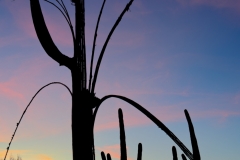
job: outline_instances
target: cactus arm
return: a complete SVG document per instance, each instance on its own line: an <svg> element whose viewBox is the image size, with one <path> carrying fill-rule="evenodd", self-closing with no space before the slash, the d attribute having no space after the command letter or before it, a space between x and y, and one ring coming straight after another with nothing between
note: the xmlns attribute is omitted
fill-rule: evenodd
<svg viewBox="0 0 240 160"><path fill-rule="evenodd" d="M137 160L142 160L142 144L140 142L138 145L138 149Z"/></svg>
<svg viewBox="0 0 240 160"><path fill-rule="evenodd" d="M120 22L123 16L126 12L127 10L128 12L129 8L134 0L130 0L130 1L126 6L118 18L111 30L104 44L98 59L94 74L92 86L91 91L91 93L94 93L95 86L98 74L99 69L103 56L105 52L105 50L110 39L114 31Z"/></svg>
<svg viewBox="0 0 240 160"><path fill-rule="evenodd" d="M104 152L102 150L101 155L102 160L106 160L106 157Z"/></svg>
<svg viewBox="0 0 240 160"><path fill-rule="evenodd" d="M190 135L192 145L193 155L193 159L195 160L199 160L201 159L199 150L197 140L195 134L193 125L191 119L187 110L186 109L184 110L186 118L188 123Z"/></svg>
<svg viewBox="0 0 240 160"><path fill-rule="evenodd" d="M111 157L111 156L108 152L107 156L107 160L112 160Z"/></svg>
<svg viewBox="0 0 240 160"><path fill-rule="evenodd" d="M102 13L106 0L104 0L99 14L95 30L94 37L93 45L92 50L91 61L90 68L89 87L88 89L90 92L91 88L92 74L92 70L94 55L96 43L97 34L98 28Z"/></svg>
<svg viewBox="0 0 240 160"><path fill-rule="evenodd" d="M121 156L120 160L127 160L127 154L126 141L125 132L124 125L123 114L121 109L119 107L118 114L119 120L120 136L120 144Z"/></svg>
<svg viewBox="0 0 240 160"><path fill-rule="evenodd" d="M98 105L95 109L93 115L93 128L94 126L95 119L98 109L102 102L109 98L113 97L116 98L123 100L127 102L136 108L145 115L151 120L160 128L175 142L188 157L191 160L193 160L193 156L192 154L184 144L168 129L164 124L148 111L140 105L132 100L128 98L122 96L116 95L110 95L103 97L100 101Z"/></svg>
<svg viewBox="0 0 240 160"><path fill-rule="evenodd" d="M53 59L61 65L59 66L63 65L69 68L71 67L71 58L70 58L67 56L62 54L56 46L53 41L50 35L46 25L45 22L41 9L41 7L39 1L40 0L30 0L30 4L33 22L37 36L42 46L48 55Z"/></svg>
<svg viewBox="0 0 240 160"><path fill-rule="evenodd" d="M175 146L172 147L173 160L178 160L177 153Z"/></svg>

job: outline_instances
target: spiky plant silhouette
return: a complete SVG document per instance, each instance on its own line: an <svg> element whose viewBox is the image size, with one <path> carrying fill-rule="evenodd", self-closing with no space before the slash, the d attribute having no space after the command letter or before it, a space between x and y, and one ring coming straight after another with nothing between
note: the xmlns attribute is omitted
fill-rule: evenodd
<svg viewBox="0 0 240 160"><path fill-rule="evenodd" d="M22 160L21 156L18 155L17 158L15 158L12 156L9 157L9 160ZM0 160L4 160L2 159L0 159Z"/></svg>
<svg viewBox="0 0 240 160"><path fill-rule="evenodd" d="M97 112L102 102L109 98L118 98L130 104L135 107L144 114L160 128L179 146L184 153L181 158L186 159L185 155L191 160L200 160L200 155L192 123L187 110L185 112L189 128L193 152L192 154L185 145L158 119L140 105L132 100L126 97L118 95L108 95L100 99L95 96L95 87L101 62L106 48L113 33L124 15L129 9L134 0L130 0L114 24L107 37L100 53L95 69L94 76L93 75L93 63L98 27L106 0L104 0L98 17L94 36L90 67L89 82L87 88L86 58L85 35L85 15L84 0L73 0L71 1L75 9L75 31L73 28L69 14L62 0L55 0L55 3L48 0L44 0L57 8L65 18L69 26L71 31L74 49L73 57L69 57L61 53L53 41L45 23L39 0L30 0L30 4L33 22L37 36L46 53L61 66L65 66L71 71L72 79L72 92L68 89L72 96L72 140L73 160L85 159L90 160L95 160L94 137L93 129ZM119 109L120 138L121 152L121 160L127 160L127 154L123 118L122 111ZM31 102L30 102L20 119L7 149L8 150L23 116ZM138 147L138 160L142 160L142 144L140 143ZM173 159L176 160L177 156L175 147L173 147ZM104 151L101 154L103 160L106 159ZM48 84L40 89L33 98L36 96L39 91L50 84ZM110 154L107 154L107 159L111 160ZM61 82L52 82L56 84Z"/></svg>

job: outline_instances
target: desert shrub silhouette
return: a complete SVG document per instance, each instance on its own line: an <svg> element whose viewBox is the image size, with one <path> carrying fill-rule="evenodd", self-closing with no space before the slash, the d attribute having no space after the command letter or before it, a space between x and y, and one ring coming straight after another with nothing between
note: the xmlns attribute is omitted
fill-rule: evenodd
<svg viewBox="0 0 240 160"><path fill-rule="evenodd" d="M12 156L9 157L9 160L22 160L21 156L18 155L17 158L15 158ZM2 159L0 159L0 160L4 160Z"/></svg>
<svg viewBox="0 0 240 160"><path fill-rule="evenodd" d="M89 80L87 88L86 57L85 34L85 15L84 0L71 0L71 2L75 8L75 32L74 30L66 7L62 0L55 0L56 3L48 0L44 0L59 10L66 20L69 26L72 36L74 50L73 57L69 57L61 53L53 41L45 23L39 0L30 0L30 4L33 22L36 33L39 40L46 53L61 66L65 66L71 71L72 79L72 91L65 85L60 82L52 82L42 87L34 96L24 111L17 125L8 147L5 158L6 158L8 151L21 120L35 96L44 88L52 84L56 84L57 83L65 86L69 91L72 97L72 140L73 160L85 159L90 160L95 160L94 136L93 129L97 112L102 102L110 98L117 98L126 102L133 106L145 115L151 120L160 128L180 147L184 154L182 154L182 159L186 159L185 155L191 160L200 160L200 155L196 138L191 120L187 110L184 111L188 123L193 153L191 153L188 149L164 124L139 104L126 97L118 95L109 95L105 96L101 99L95 96L95 87L101 62L109 41L116 28L125 14L129 9L134 0L130 0L129 2L123 10L110 31L105 41L99 56L95 68L94 77L93 74L93 62L98 28L103 10L106 0L104 0L99 14L96 26L93 43L91 58ZM127 160L127 154L123 116L121 109L119 109L120 140L121 152L121 160ZM139 142L137 160L142 160L142 144ZM172 151L174 160L178 159L176 149L173 145ZM106 159L105 153L101 153L102 160ZM107 153L107 159L111 160L111 155Z"/></svg>

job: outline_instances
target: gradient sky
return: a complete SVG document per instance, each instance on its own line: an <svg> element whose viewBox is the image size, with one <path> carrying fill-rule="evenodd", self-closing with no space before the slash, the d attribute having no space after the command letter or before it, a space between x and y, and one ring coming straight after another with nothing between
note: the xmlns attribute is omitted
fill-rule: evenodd
<svg viewBox="0 0 240 160"><path fill-rule="evenodd" d="M198 141L202 159L237 160L240 156L240 57L240 0L135 0L114 33L107 48L102 62L96 87L96 95L100 98L109 94L117 94L129 97L142 105L160 120L191 150L190 140L187 123L184 114L184 109L188 110L192 119ZM21 115L31 98L41 86L53 81L59 81L71 86L71 78L70 71L65 67L61 67L44 52L36 36L33 26L28 0L0 0L0 132L0 158L3 158L12 134ZM71 144L71 98L67 90L59 85L52 85L42 91L33 102L22 121L11 147L9 155L15 156L19 155L25 160L61 160L72 159ZM116 99L110 99L103 103L97 115L95 127L95 142L97 159L100 159L100 151L110 152L114 160L119 159L119 134L117 112L118 108L122 107L124 116L129 160L134 160L137 156L137 146L140 141L143 145L143 159L163 159L168 160L172 159L171 148L175 144L166 134L138 111L126 103ZM73 51L71 34L66 22L58 10L41 0L42 7L46 22L55 43L64 54L72 57ZM108 0L105 6L99 28L96 50L99 53L108 33L119 15L129 0ZM97 0L86 1L86 30L87 64L89 68L89 63L94 31L102 0ZM73 20L74 9L69 0L64 1ZM182 153L177 146L178 155Z"/></svg>

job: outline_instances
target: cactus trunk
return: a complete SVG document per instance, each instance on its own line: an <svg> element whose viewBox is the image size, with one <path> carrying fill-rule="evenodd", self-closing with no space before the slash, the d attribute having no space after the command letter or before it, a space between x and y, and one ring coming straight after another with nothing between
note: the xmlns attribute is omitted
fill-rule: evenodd
<svg viewBox="0 0 240 160"><path fill-rule="evenodd" d="M82 159L93 160L93 151L92 153L93 140L92 113L92 107L89 102L88 93L83 90L80 89L80 85L79 81L81 77L79 76L79 72L72 72L72 86L73 90L72 103L72 142L73 156L73 160L78 160Z"/></svg>

